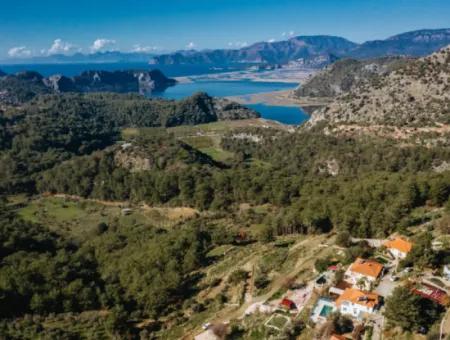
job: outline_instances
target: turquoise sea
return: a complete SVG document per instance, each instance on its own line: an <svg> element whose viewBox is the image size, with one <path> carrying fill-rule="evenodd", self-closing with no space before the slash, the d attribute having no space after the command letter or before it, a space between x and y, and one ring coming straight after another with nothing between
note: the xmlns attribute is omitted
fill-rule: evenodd
<svg viewBox="0 0 450 340"><path fill-rule="evenodd" d="M156 95L163 98L172 99L179 99L187 97L198 91L205 92L212 96L220 97L244 95L293 89L298 85L294 83L266 82L256 82L248 80L231 81L209 80L199 80L189 83L181 83L169 88L164 92ZM156 67L144 63L98 63L96 64L44 64L22 65L0 65L0 69L8 73L14 73L26 70L31 70L36 71L46 76L54 74L62 74L68 76L73 76L87 70L105 70L109 71L129 69L140 69L149 70ZM232 65L162 65L157 67L169 77L178 77L192 75L197 75L244 70L250 65L243 64L236 64ZM300 124L308 119L308 115L302 110L296 107L272 106L261 104L247 105L260 113L263 118L275 120L287 124Z"/></svg>

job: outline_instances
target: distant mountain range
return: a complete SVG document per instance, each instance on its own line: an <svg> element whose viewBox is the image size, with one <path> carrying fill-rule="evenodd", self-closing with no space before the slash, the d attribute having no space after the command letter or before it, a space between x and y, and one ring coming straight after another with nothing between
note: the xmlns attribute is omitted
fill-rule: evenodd
<svg viewBox="0 0 450 340"><path fill-rule="evenodd" d="M261 42L237 50L224 49L197 51L180 51L175 53L156 56L151 60L151 64L195 64L206 63L215 64L238 63L259 63L284 64L291 61L300 61L306 66L321 66L320 61L335 60L336 58L351 57L359 59L399 55L418 57L427 55L445 46L450 44L450 29L426 29L401 34L382 40L370 41L360 44L355 43L340 37L330 36L297 36L286 41L270 42Z"/></svg>
<svg viewBox="0 0 450 340"><path fill-rule="evenodd" d="M284 64L295 61L307 67L313 67L320 68L333 62L340 58L349 57L360 59L399 55L418 57L427 55L445 46L450 44L450 28L446 29L425 29L396 35L387 39L370 41L358 44L341 37L321 35L313 36L297 36L284 41L268 42L261 42L239 49L221 49L197 51L193 50L185 50L167 54L157 55L153 53L124 52L114 51L89 54L77 53L73 55L55 55L3 61L3 63L39 64L58 63L137 63L142 62L157 65L197 65L201 64L222 65L237 63L278 64Z"/></svg>
<svg viewBox="0 0 450 340"><path fill-rule="evenodd" d="M171 54L166 54L154 57L151 61L152 64L206 64L247 63L284 64L296 60L303 60L307 64L315 64L321 61L334 60L334 56L345 55L357 47L358 45L341 37L327 36L300 36L284 41L272 42L260 42L244 48L231 50L227 49L196 51L182 51Z"/></svg>

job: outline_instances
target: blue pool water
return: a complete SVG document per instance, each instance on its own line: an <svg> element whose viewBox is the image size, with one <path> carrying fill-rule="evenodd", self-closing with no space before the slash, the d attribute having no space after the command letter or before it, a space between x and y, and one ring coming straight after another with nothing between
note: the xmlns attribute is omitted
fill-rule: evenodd
<svg viewBox="0 0 450 340"><path fill-rule="evenodd" d="M325 305L324 305L319 315L323 317L326 317L332 313L333 309L331 306Z"/></svg>

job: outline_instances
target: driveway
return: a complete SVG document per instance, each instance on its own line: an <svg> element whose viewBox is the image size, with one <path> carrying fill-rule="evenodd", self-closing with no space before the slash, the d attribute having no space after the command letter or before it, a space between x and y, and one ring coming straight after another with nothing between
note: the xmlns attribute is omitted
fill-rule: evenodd
<svg viewBox="0 0 450 340"><path fill-rule="evenodd" d="M392 275L389 271L382 279L380 283L375 290L376 293L386 298L391 295L393 291L397 286L399 281L393 282L391 280Z"/></svg>
<svg viewBox="0 0 450 340"><path fill-rule="evenodd" d="M375 340L382 340L383 336L384 322L384 316L382 315L383 311L381 311L377 314L372 314L369 318L367 322L373 326L373 330L372 339Z"/></svg>

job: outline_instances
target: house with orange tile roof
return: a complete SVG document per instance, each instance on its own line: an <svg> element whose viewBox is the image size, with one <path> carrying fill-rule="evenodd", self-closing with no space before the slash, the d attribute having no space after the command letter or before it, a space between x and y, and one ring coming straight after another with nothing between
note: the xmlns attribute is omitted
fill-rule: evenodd
<svg viewBox="0 0 450 340"><path fill-rule="evenodd" d="M383 274L384 266L380 263L376 261L357 258L348 268L344 275L344 280L352 285L357 286L366 290L370 290L372 284L376 282Z"/></svg>
<svg viewBox="0 0 450 340"><path fill-rule="evenodd" d="M380 297L378 294L371 292L364 292L358 289L352 288L347 288L344 292L335 302L337 308L341 314L350 315L361 320L365 314L371 314L375 313L378 308L380 304Z"/></svg>
<svg viewBox="0 0 450 340"><path fill-rule="evenodd" d="M332 334L330 338L330 340L347 340L349 339L341 335L337 334Z"/></svg>
<svg viewBox="0 0 450 340"><path fill-rule="evenodd" d="M404 259L408 254L411 250L414 244L400 237L396 237L395 239L389 240L384 243L384 245L388 250L395 258Z"/></svg>

